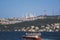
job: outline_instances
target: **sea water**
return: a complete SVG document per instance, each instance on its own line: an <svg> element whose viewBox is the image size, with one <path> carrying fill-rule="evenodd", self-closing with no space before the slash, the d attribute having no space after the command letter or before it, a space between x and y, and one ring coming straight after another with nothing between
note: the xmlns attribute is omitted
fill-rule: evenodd
<svg viewBox="0 0 60 40"><path fill-rule="evenodd" d="M0 32L0 40L23 40L22 36L25 35L26 32L16 32L10 31L12 32ZM60 32L41 32L41 34L42 40L60 40Z"/></svg>

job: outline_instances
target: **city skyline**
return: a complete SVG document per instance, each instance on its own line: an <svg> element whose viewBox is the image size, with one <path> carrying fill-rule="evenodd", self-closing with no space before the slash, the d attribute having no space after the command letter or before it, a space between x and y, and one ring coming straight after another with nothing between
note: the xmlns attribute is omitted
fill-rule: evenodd
<svg viewBox="0 0 60 40"><path fill-rule="evenodd" d="M25 14L30 14L30 13L34 15L34 16L41 15L46 15L44 14L51 15L60 15L60 0L0 0L0 18L4 18L17 17L21 17L27 15Z"/></svg>

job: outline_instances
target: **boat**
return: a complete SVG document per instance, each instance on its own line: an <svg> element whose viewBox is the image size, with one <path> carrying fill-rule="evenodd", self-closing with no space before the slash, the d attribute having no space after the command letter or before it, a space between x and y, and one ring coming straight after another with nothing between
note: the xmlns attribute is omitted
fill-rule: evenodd
<svg viewBox="0 0 60 40"><path fill-rule="evenodd" d="M23 36L23 40L41 40L41 33L35 32L28 32L28 34L27 32L25 36Z"/></svg>

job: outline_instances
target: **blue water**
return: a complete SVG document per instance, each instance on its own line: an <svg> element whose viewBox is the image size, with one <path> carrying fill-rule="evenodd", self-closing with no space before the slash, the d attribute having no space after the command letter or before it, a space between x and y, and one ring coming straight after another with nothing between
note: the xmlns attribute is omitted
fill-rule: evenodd
<svg viewBox="0 0 60 40"><path fill-rule="evenodd" d="M25 36L25 32L0 32L0 40L23 40L22 37L24 34ZM42 40L60 40L60 32L42 32L41 36L42 34L41 38L42 36Z"/></svg>

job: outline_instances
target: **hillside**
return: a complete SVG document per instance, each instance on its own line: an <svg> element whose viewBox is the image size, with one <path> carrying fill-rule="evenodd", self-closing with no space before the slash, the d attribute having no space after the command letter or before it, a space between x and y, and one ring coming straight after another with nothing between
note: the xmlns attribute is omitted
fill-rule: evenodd
<svg viewBox="0 0 60 40"><path fill-rule="evenodd" d="M37 27L36 26L38 27L45 26L48 24L50 25L56 23L60 23L60 17L59 19L57 18L47 18L45 19L40 19L29 21L24 21L19 23L11 24L6 25L8 24L6 24L2 25L4 24L0 24L0 31L9 31L20 30L24 29L25 26L25 29L29 27L33 26Z"/></svg>

